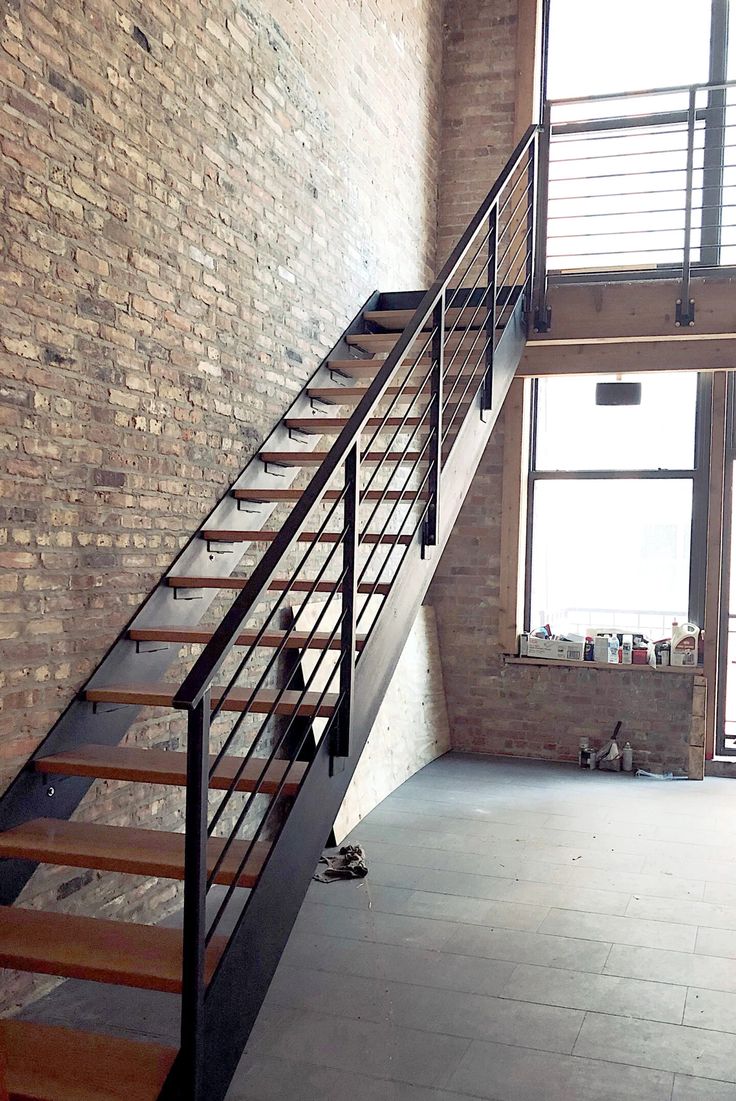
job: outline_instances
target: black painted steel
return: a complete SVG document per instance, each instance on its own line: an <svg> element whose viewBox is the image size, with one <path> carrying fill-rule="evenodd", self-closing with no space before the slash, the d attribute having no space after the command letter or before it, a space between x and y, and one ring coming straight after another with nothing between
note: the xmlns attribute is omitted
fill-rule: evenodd
<svg viewBox="0 0 736 1101"><path fill-rule="evenodd" d="M245 620L253 618L277 572L295 580L313 552L314 542L290 575L285 564L329 485L342 473L342 521L333 550L341 547L341 570L327 599L339 598L340 611L330 637L340 639L339 659L320 668L329 652L326 648L300 683L299 701L316 688L315 716L330 685L338 684L336 705L317 736L316 754L287 817L277 823L272 814L279 791L253 828L254 792L248 797L225 843L226 850L251 820L241 871L255 842L275 823L273 847L255 887L235 918L235 928L201 1005L201 958L189 943L189 991L182 1023L182 1050L162 1096L197 1101L222 1099L269 983L314 868L435 566L422 556L429 541L440 547L445 543L521 354L531 286L529 197L533 188L538 133L531 127L432 287L421 299L412 318L277 535L263 555L176 695L175 705L200 716L191 732L198 740L197 755L210 751L201 718L203 703ZM202 840L219 822L235 787L231 787L206 826L207 791L202 789L194 758L192 799L202 799L201 815L190 815L198 836L191 844L193 862ZM194 881L184 885L190 896L190 929L200 931L205 902L195 868ZM461 395L444 393L450 338L457 376L465 382ZM363 522L359 512L359 495L380 477L377 503ZM379 447L385 452L362 487L360 453ZM296 760L301 746L288 733L271 747L268 763L289 747L288 760ZM495 412L484 419L489 362L493 373ZM369 621L361 654L355 653L355 625L367 613ZM234 891L231 886L203 937L210 940ZM240 681L251 655L247 652L228 681L226 696ZM367 581L373 593L357 614L357 585ZM266 735L267 715L245 756L249 758ZM358 550L369 535L371 548L358 574ZM244 718L241 714L221 743L224 751ZM445 413L458 422L451 436L442 430ZM207 1082L191 1070L195 1063L207 1066ZM372 434L363 433L369 415L378 422ZM394 413L405 394L410 398L403 415ZM393 435L377 443L390 418ZM213 722L225 718L221 703L213 712ZM395 384L391 403L384 405L388 384ZM387 498L388 488L399 484L401 491ZM451 311L459 311L451 326L446 323ZM291 681L275 692L278 702ZM385 517L377 509L392 504ZM211 870L204 891L215 877Z"/></svg>

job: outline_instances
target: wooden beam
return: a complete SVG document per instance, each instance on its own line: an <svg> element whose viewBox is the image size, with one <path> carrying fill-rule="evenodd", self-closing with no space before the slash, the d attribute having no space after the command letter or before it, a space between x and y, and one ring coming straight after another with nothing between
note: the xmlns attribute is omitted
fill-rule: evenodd
<svg viewBox="0 0 736 1101"><path fill-rule="evenodd" d="M675 326L675 302L679 295L679 284L673 280L652 280L632 283L628 282L551 284L548 297L552 310L552 326L548 339L570 338L579 340L597 336L672 335L681 332ZM693 334L736 332L736 279L712 279L693 279L691 295L696 303L695 327L687 331Z"/></svg>
<svg viewBox="0 0 736 1101"><path fill-rule="evenodd" d="M517 11L516 70L514 143L518 142L531 123L540 121L541 113L541 80L542 0L518 0Z"/></svg>
<svg viewBox="0 0 736 1101"><path fill-rule="evenodd" d="M528 472L529 440L530 383L521 379L514 379L504 402L503 413L504 447L503 453L501 535L499 593L499 641L504 653L516 653L517 637L523 622L523 604L526 546L525 542Z"/></svg>
<svg viewBox="0 0 736 1101"><path fill-rule="evenodd" d="M616 374L671 371L723 371L736 369L736 340L732 334L727 334L719 339L702 339L697 341L672 337L633 342L621 340L604 343L566 343L537 341L528 345L517 370L518 377L540 377L562 375Z"/></svg>
<svg viewBox="0 0 736 1101"><path fill-rule="evenodd" d="M719 629L722 592L722 563L726 476L727 394L728 376L724 373L714 376L712 401L709 475L706 568L704 640L704 674L707 687L705 706L705 755L709 760L713 756L715 744L719 655Z"/></svg>

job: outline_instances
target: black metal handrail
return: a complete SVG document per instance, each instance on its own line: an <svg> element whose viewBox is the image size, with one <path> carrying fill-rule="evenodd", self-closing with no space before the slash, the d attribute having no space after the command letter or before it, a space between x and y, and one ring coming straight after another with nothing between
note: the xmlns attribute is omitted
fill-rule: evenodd
<svg viewBox="0 0 736 1101"><path fill-rule="evenodd" d="M367 645L399 569L418 539L426 552L438 542L444 466L455 453L459 429L475 404L483 418L493 406L493 354L510 313L530 304L534 264L538 129L530 127L457 245L284 523L270 543L177 692L173 705L188 711L182 1031L183 1068L192 1099L202 1097L201 1045L206 1011L205 956L241 882L262 838L279 830L280 801L292 768L312 738L328 746L336 773L350 755L353 688L362 645ZM238 737L250 735L248 748L211 814L209 782ZM267 662L260 661L259 649L293 587L306 595ZM298 644L304 655L318 638L319 655L303 677L302 664L278 678L279 664L302 621L309 628ZM242 625L260 615L263 620L251 642L231 666ZM207 919L207 895L226 867L228 887ZM254 759L261 762L245 797L238 784ZM322 503L331 505L313 532L305 536L308 520ZM276 761L281 767L280 777L262 797L262 782ZM256 679L237 700L234 694L247 671ZM266 599L278 573L283 574L277 599ZM226 672L218 701L213 701L214 678ZM310 600L326 592L312 623ZM248 909L250 897L235 915L235 933ZM367 464L375 465L364 487L360 479ZM362 521L361 501L376 501ZM280 714L287 718L277 731L272 725ZM233 710L238 714L227 729L223 726ZM255 713L266 716L253 731ZM225 965L227 948L214 973Z"/></svg>

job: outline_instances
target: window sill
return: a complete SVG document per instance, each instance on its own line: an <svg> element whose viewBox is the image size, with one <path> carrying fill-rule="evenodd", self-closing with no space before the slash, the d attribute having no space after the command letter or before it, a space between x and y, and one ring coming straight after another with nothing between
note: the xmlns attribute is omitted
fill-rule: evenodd
<svg viewBox="0 0 736 1101"><path fill-rule="evenodd" d="M660 673L691 676L704 675L703 666L688 667L658 666L654 668L649 665L619 664L590 661L570 661L548 658L521 657L505 654L503 663L508 664L538 666L554 666L579 669L594 669L621 672L639 672L653 674Z"/></svg>

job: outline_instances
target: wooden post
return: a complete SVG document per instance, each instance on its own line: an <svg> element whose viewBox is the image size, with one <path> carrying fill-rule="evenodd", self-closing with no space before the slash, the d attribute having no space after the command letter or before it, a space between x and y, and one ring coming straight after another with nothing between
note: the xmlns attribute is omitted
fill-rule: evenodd
<svg viewBox="0 0 736 1101"><path fill-rule="evenodd" d="M728 376L725 371L714 374L711 422L705 600L704 673L707 689L705 707L705 758L710 759L714 756L717 712L717 691L719 659L719 626L721 599L726 597L721 593L724 516L724 500L726 452L726 404Z"/></svg>
<svg viewBox="0 0 736 1101"><path fill-rule="evenodd" d="M503 405L504 444L502 482L500 574L499 581L499 639L503 652L516 653L517 636L523 625L523 602L526 549L525 541L528 470L530 383L517 377L512 383Z"/></svg>

